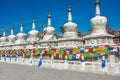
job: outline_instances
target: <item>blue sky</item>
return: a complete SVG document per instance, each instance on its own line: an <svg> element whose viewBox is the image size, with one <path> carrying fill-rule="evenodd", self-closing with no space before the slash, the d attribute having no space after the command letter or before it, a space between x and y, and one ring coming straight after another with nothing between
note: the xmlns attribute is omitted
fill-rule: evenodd
<svg viewBox="0 0 120 80"><path fill-rule="evenodd" d="M29 30L30 31L32 28L32 18L35 18L36 20L36 28L41 34L42 32L42 28L40 28L40 24L44 23L46 27L47 25L47 16L48 12L50 12L52 16L52 26L55 27L56 31L57 34L61 34L60 31L60 27L64 25L67 21L67 15L68 17L67 9L69 5L72 6L72 12L73 22L74 22L78 25L78 29L79 29L81 33L87 33L88 29L91 29L90 19L95 16L95 4L94 6L95 0L0 0L0 34L2 34L2 30L3 28L7 28L7 37L10 33L10 26L13 25L14 27L14 32L15 34L19 33L20 29L19 31L19 27L21 21L24 25L24 31L27 35ZM101 1L100 7L102 16L106 16L108 18L108 22L111 28L114 29L120 30L120 0L101 0L100 3Z"/></svg>

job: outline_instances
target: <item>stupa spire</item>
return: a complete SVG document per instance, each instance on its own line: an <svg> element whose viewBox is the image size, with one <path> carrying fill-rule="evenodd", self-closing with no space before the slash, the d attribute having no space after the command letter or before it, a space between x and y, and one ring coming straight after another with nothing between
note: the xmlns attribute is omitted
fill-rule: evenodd
<svg viewBox="0 0 120 80"><path fill-rule="evenodd" d="M35 30L35 19L33 17L32 22L32 29Z"/></svg>
<svg viewBox="0 0 120 80"><path fill-rule="evenodd" d="M51 15L49 11L48 16L48 26L51 26Z"/></svg>
<svg viewBox="0 0 120 80"><path fill-rule="evenodd" d="M15 34L14 33L13 28L15 27L11 26L11 35Z"/></svg>
<svg viewBox="0 0 120 80"><path fill-rule="evenodd" d="M23 25L24 24L20 23L20 32L23 33Z"/></svg>
<svg viewBox="0 0 120 80"><path fill-rule="evenodd" d="M70 5L68 8L68 22L72 22L72 9Z"/></svg>
<svg viewBox="0 0 120 80"><path fill-rule="evenodd" d="M3 29L3 37L6 37L6 29Z"/></svg>
<svg viewBox="0 0 120 80"><path fill-rule="evenodd" d="M96 16L100 16L100 10L99 3L100 5L100 0L96 0L96 4L95 2L96 8Z"/></svg>

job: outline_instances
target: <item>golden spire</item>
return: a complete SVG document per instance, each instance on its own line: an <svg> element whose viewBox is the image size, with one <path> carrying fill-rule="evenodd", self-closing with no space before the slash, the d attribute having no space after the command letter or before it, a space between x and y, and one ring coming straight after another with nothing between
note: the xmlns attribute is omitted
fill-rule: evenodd
<svg viewBox="0 0 120 80"><path fill-rule="evenodd" d="M11 35L13 35L14 34L13 29L14 28L12 24L10 28L11 28Z"/></svg>
<svg viewBox="0 0 120 80"><path fill-rule="evenodd" d="M23 26L22 22L21 24L20 22L20 26Z"/></svg>
<svg viewBox="0 0 120 80"><path fill-rule="evenodd" d="M32 22L35 23L35 19L33 17Z"/></svg>
<svg viewBox="0 0 120 80"><path fill-rule="evenodd" d="M48 14L48 26L51 26L51 15L49 11Z"/></svg>
<svg viewBox="0 0 120 80"><path fill-rule="evenodd" d="M6 34L6 28L4 28L3 31L3 35L5 38Z"/></svg>
<svg viewBox="0 0 120 80"><path fill-rule="evenodd" d="M4 28L3 31L6 31L6 28Z"/></svg>
<svg viewBox="0 0 120 80"><path fill-rule="evenodd" d="M48 14L48 18L51 18L51 15L49 11Z"/></svg>
<svg viewBox="0 0 120 80"><path fill-rule="evenodd" d="M100 4L100 0L96 0L96 4Z"/></svg>
<svg viewBox="0 0 120 80"><path fill-rule="evenodd" d="M72 7L70 5L68 8L68 12L72 12Z"/></svg>
<svg viewBox="0 0 120 80"><path fill-rule="evenodd" d="M14 28L12 24L10 28L13 29Z"/></svg>
<svg viewBox="0 0 120 80"><path fill-rule="evenodd" d="M20 23L20 31L22 34L23 30L23 25L24 24Z"/></svg>

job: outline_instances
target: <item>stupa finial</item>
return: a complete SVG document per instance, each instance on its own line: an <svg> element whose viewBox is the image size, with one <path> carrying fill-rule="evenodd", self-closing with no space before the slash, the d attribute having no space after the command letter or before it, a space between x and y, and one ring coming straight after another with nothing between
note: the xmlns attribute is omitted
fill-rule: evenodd
<svg viewBox="0 0 120 80"><path fill-rule="evenodd" d="M51 15L49 11L48 14L48 26L51 26Z"/></svg>

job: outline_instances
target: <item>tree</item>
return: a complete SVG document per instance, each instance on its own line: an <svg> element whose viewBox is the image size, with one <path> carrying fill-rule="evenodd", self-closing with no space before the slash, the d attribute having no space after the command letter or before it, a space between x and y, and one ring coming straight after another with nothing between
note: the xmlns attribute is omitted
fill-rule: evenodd
<svg viewBox="0 0 120 80"><path fill-rule="evenodd" d="M60 28L60 32L64 33L64 30L62 25Z"/></svg>
<svg viewBox="0 0 120 80"><path fill-rule="evenodd" d="M45 27L44 24L42 24L39 26L43 29Z"/></svg>

